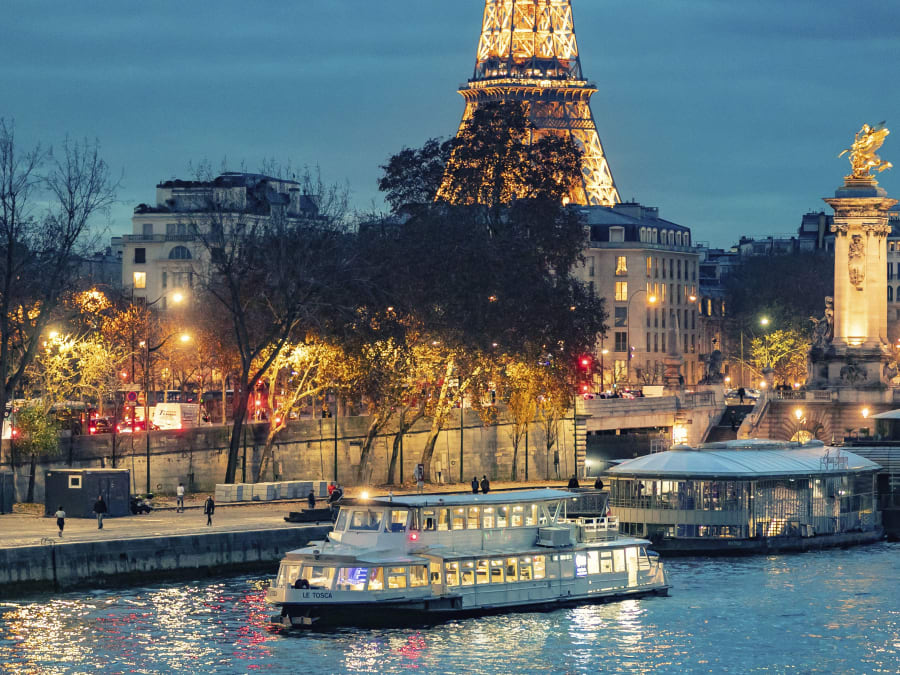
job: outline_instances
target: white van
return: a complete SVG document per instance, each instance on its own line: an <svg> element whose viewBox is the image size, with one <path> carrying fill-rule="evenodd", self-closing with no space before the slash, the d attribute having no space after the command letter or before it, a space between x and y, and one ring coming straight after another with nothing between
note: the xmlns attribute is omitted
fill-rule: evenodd
<svg viewBox="0 0 900 675"><path fill-rule="evenodd" d="M191 428L201 425L200 408L200 404L178 403L158 403L155 407L152 418L155 427L164 430Z"/></svg>

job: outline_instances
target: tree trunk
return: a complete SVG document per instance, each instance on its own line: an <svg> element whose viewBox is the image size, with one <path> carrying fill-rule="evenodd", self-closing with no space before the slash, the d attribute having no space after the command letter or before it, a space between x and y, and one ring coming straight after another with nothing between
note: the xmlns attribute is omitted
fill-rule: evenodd
<svg viewBox="0 0 900 675"><path fill-rule="evenodd" d="M241 445L241 436L245 421L248 406L249 396L249 388L247 384L247 379L245 376L242 380L240 393L234 414L225 479L225 484L233 484L235 481L236 473Z"/></svg>
<svg viewBox="0 0 900 675"><path fill-rule="evenodd" d="M372 416L372 420L370 424L364 441L361 450L359 465L358 464L356 479L358 484L363 484L367 466L372 447L378 435L394 414L389 408L386 413L376 412Z"/></svg>
<svg viewBox="0 0 900 675"><path fill-rule="evenodd" d="M519 443L519 438L517 433L513 439L513 454L511 472L511 476L510 480L514 482L518 480L518 472L517 459Z"/></svg>
<svg viewBox="0 0 900 675"><path fill-rule="evenodd" d="M285 427L282 423L273 427L271 427L267 435L266 443L261 457L260 464L255 475L254 483L262 482L269 464L272 459L274 454L274 446L275 440L279 432ZM273 479L274 481L274 472Z"/></svg>
<svg viewBox="0 0 900 675"><path fill-rule="evenodd" d="M416 422L424 416L424 401L412 418L407 419L407 415L410 411L410 407L405 407L401 410L398 422L398 432L395 434L387 479L387 483L391 485L395 485L395 475L399 452L403 437L412 427Z"/></svg>
<svg viewBox="0 0 900 675"><path fill-rule="evenodd" d="M26 503L33 503L34 499L36 463L36 455L32 452L30 463L30 472L26 497Z"/></svg>
<svg viewBox="0 0 900 675"><path fill-rule="evenodd" d="M445 409L447 402L450 379L453 373L454 363L452 359L446 365L442 384L431 427L424 446L420 462L424 467L425 480L431 483L431 464L435 446L436 440L442 429L446 413ZM462 405L462 396L460 393L460 405Z"/></svg>
<svg viewBox="0 0 900 675"><path fill-rule="evenodd" d="M221 422L223 425L227 424L227 413L226 415L227 407L227 375L223 372L221 384L222 388L221 390L222 394L221 409Z"/></svg>

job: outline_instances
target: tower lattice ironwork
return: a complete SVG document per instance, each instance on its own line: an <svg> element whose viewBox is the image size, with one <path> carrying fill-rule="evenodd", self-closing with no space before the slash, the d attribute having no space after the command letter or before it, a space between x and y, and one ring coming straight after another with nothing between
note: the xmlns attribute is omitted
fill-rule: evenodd
<svg viewBox="0 0 900 675"><path fill-rule="evenodd" d="M474 76L458 91L467 101L462 123L466 123L477 106L492 101L523 101L528 104L530 119L533 125L532 141L547 133L568 135L583 151L582 184L571 196L571 202L587 205L614 205L621 201L603 149L590 106L590 98L598 89L583 77L575 33L571 0L486 0Z"/></svg>

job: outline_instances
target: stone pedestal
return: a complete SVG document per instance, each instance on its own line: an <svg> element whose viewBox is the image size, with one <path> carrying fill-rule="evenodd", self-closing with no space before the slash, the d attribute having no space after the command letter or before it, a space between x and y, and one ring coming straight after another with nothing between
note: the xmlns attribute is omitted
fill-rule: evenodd
<svg viewBox="0 0 900 675"><path fill-rule="evenodd" d="M888 386L891 374L887 367L892 357L887 335L887 261L886 240L891 230L888 211L898 201L888 198L884 189L879 187L874 178L856 178L848 177L832 198L824 199L836 212L831 230L835 233L835 280L833 334L828 344L815 345L810 356L809 386L823 388L882 388Z"/></svg>

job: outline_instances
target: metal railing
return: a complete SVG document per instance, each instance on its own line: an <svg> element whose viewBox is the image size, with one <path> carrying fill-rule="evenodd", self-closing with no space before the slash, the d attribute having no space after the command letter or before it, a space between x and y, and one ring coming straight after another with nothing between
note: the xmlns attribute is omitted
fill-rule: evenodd
<svg viewBox="0 0 900 675"><path fill-rule="evenodd" d="M587 518L561 519L560 522L574 527L577 541L584 542L614 539L618 536L619 527L618 524L618 518L614 516L609 517Z"/></svg>

